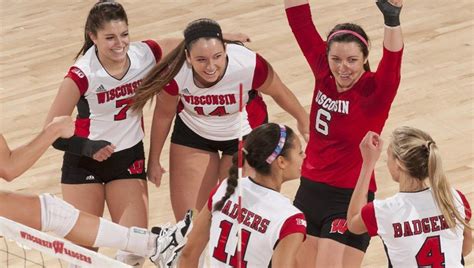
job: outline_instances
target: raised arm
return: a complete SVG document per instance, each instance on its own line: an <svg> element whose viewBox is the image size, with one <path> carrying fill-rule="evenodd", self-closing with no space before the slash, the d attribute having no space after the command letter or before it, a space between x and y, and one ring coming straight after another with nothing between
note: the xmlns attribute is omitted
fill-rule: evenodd
<svg viewBox="0 0 474 268"><path fill-rule="evenodd" d="M308 4L308 0L284 0L285 9L288 8L289 8L301 5Z"/></svg>
<svg viewBox="0 0 474 268"><path fill-rule="evenodd" d="M360 148L363 160L362 166L358 180L351 198L347 214L347 224L348 228L352 233L359 234L367 232L367 228L361 217L361 210L367 203L369 186L372 173L375 167L377 161L380 156L383 146L383 142L377 133L369 131L360 143Z"/></svg>
<svg viewBox="0 0 474 268"><path fill-rule="evenodd" d="M401 78L401 70L403 50L403 41L401 28L399 18L402 2L401 0L380 0L376 3L384 16L385 26L384 28L383 55L375 73L375 78L377 89L373 95L372 95L375 106L387 111L389 105L394 99L400 84Z"/></svg>
<svg viewBox="0 0 474 268"><path fill-rule="evenodd" d="M400 51L403 47L403 39L402 32L399 19L402 6L403 2L402 0L377 0L376 4L382 13L384 17L385 30L384 31L384 47L390 51L395 52Z"/></svg>
<svg viewBox="0 0 474 268"><path fill-rule="evenodd" d="M326 44L317 31L312 19L312 16L308 1L304 0L285 0L286 15L293 34L302 52L311 68L312 72L316 75L319 73L321 68L327 68L326 51Z"/></svg>
<svg viewBox="0 0 474 268"><path fill-rule="evenodd" d="M58 117L52 118L51 122L45 126L41 133L28 143L13 150L10 150L2 134L0 137L0 177L8 181L11 181L22 174L36 162L39 158L56 139L60 137L64 138L68 138L72 136L74 132L74 124L69 116L62 116Z"/></svg>

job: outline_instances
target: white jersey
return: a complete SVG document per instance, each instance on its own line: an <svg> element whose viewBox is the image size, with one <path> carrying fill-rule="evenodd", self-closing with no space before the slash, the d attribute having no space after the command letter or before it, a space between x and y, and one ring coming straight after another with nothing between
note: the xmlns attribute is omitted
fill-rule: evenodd
<svg viewBox="0 0 474 268"><path fill-rule="evenodd" d="M265 80L268 74L268 66L264 59L244 46L232 44L228 44L226 48L228 60L228 64L225 73L220 81L214 86L207 88L200 88L195 85L191 66L185 63L174 78L164 89L170 94L180 96L180 103L178 107L178 114L186 126L199 135L207 139L218 141L232 140L238 138L240 132L239 123L239 86L241 82L243 86L243 95L242 100L244 105L249 101L249 92L253 89L259 88ZM247 119L247 111L243 108L243 124L242 131L243 135L250 133L251 129L250 125Z"/></svg>
<svg viewBox="0 0 474 268"><path fill-rule="evenodd" d="M78 115L76 122L76 135L94 140L107 140L116 146L115 152L132 147L144 138L142 114L133 112L129 108L131 100L142 79L161 57L161 49L156 42L149 40L143 42L134 42L130 43L128 54L130 65L129 69L122 79L117 79L108 74L96 55L95 46L91 47L70 69L66 77L73 79L80 91L81 97L77 105Z"/></svg>
<svg viewBox="0 0 474 268"><path fill-rule="evenodd" d="M447 224L442 214L435 203L431 189L413 193L403 192L398 193L394 196L384 200L375 200L362 208L362 218L371 236L379 235L382 239L385 246L389 263L394 267L462 267L463 225L459 224L457 228L450 229ZM469 205L463 194L452 189L455 202L459 212L462 216L469 220L471 216Z"/></svg>
<svg viewBox="0 0 474 268"><path fill-rule="evenodd" d="M243 267L268 267L272 258L273 252L278 242L289 234L298 233L306 234L306 222L304 216L300 210L293 206L289 199L278 192L255 183L251 178L245 177L240 180L235 192L225 203L221 211L213 211L214 205L225 195L227 184L227 179L212 192L208 202L208 207L212 214L212 219L209 246L211 261L211 268L235 266L237 260L236 253L238 239L237 234L239 227L237 220L238 210L238 199L239 187L242 187L242 263Z"/></svg>

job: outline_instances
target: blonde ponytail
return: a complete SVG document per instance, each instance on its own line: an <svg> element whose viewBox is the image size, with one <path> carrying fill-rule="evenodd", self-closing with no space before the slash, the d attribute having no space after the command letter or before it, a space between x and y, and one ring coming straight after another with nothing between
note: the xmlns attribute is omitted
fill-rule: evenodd
<svg viewBox="0 0 474 268"><path fill-rule="evenodd" d="M452 193L452 189L443 170L441 158L437 147L434 142L427 142L427 149L429 154L428 161L428 175L434 198L447 223L450 228L453 228L457 225L456 220L462 223L466 228L471 228L465 219L462 217L457 208L457 203L462 204L462 200L456 200L459 202L454 202L454 198Z"/></svg>
<svg viewBox="0 0 474 268"><path fill-rule="evenodd" d="M442 166L442 161L437 146L431 137L426 133L418 129L410 127L400 127L394 130L392 138L391 147L394 155L400 162L406 171L411 177L422 181L428 178L432 188L433 196L437 205L445 219L449 227L453 228L457 226L457 221L467 228L472 229L466 220L461 215L457 207L464 205L462 200L454 200L452 189L447 179Z"/></svg>

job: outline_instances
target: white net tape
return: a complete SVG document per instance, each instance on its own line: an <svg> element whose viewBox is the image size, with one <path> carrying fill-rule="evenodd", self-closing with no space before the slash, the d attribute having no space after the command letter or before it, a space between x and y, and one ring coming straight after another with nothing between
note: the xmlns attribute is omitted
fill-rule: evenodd
<svg viewBox="0 0 474 268"><path fill-rule="evenodd" d="M10 262L9 258L12 257L23 259L23 264L26 268L27 264L45 267L48 267L41 253L35 259L27 259L26 250L33 249L50 256L81 267L110 267L125 268L130 266L93 251L84 248L63 239L55 237L40 231L33 229L29 227L0 216L0 236L4 236L3 246L0 244L0 248L6 256L0 259L0 267L8 266ZM21 248L20 252L12 250L12 243L9 243L6 239L15 241ZM63 267L60 261L59 266ZM17 268L18 261L15 265Z"/></svg>

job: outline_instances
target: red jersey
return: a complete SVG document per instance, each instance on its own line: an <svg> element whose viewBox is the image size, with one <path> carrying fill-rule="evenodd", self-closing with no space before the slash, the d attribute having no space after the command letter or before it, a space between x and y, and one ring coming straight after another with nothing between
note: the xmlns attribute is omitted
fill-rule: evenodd
<svg viewBox="0 0 474 268"><path fill-rule="evenodd" d="M359 148L360 141L369 130L380 133L386 120L400 81L400 75L402 51L392 52L384 48L383 55L376 72L365 72L350 90L341 93L337 91L335 79L332 75L327 58L326 51L327 44L321 38L312 21L311 12L308 4L290 8L286 10L288 21L298 43L315 77L316 84L311 106L310 119L310 138L306 150L306 156L302 169L302 176L311 180L342 188L354 188L357 181L362 164L362 159ZM375 192L376 187L373 173L369 190Z"/></svg>

